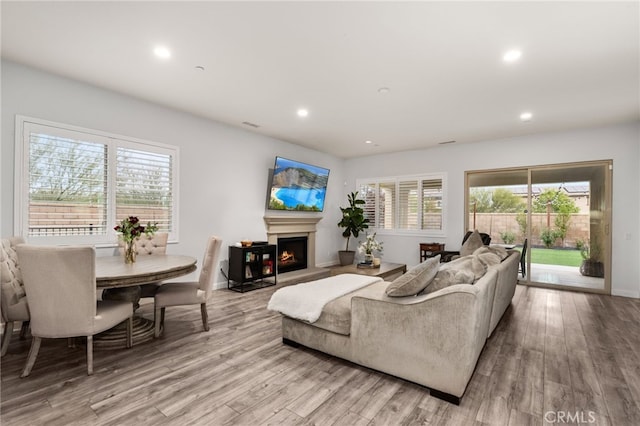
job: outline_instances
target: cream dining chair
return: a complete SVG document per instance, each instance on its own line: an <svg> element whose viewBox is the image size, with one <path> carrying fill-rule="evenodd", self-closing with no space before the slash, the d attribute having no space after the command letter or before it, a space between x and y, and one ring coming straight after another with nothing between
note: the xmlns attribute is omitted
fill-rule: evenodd
<svg viewBox="0 0 640 426"><path fill-rule="evenodd" d="M169 306L173 306L197 304L201 305L201 313L203 325L205 331L209 331L207 308L206 304L211 293L214 281L217 261L222 243L220 238L212 236L208 240L200 272L199 279L197 282L172 282L166 283L159 287L155 297L155 308L154 312L155 328L155 337L159 337L164 321L165 308Z"/></svg>
<svg viewBox="0 0 640 426"><path fill-rule="evenodd" d="M20 237L14 237L1 240L0 257L1 271L0 275L1 283L1 288L0 311L2 319L5 325L4 329L0 356L6 355L14 327L15 322L22 322L21 333L20 335L23 339L27 331L30 318L29 308L20 270L17 254L15 249L18 244L23 244L24 240Z"/></svg>
<svg viewBox="0 0 640 426"><path fill-rule="evenodd" d="M63 247L41 246L23 244L16 247L31 315L31 333L33 337L28 359L21 377L25 377L29 375L37 357L42 338L63 338L84 336L87 340L87 375L93 374L93 336L127 320L127 347L132 347L132 325L133 307L132 302L106 300L96 302L95 249L90 246L67 246Z"/></svg>
<svg viewBox="0 0 640 426"><path fill-rule="evenodd" d="M147 255L162 255L166 254L168 238L168 233L164 232L157 232L152 235L143 234L136 238L135 245L136 254L142 256ZM154 296L161 283L148 283L140 286L141 290L141 298ZM124 255L124 241L120 237L118 243L118 248L120 255Z"/></svg>

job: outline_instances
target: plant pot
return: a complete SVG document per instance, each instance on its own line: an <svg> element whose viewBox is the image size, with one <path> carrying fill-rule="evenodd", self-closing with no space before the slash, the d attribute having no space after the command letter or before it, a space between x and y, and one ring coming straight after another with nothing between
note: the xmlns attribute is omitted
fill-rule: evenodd
<svg viewBox="0 0 640 426"><path fill-rule="evenodd" d="M338 252L339 257L340 265L343 266L349 265L354 263L355 253L355 251L342 251L342 250Z"/></svg>
<svg viewBox="0 0 640 426"><path fill-rule="evenodd" d="M602 262L590 260L584 260L580 267L580 273L585 276L589 276L603 278L604 276L604 266Z"/></svg>

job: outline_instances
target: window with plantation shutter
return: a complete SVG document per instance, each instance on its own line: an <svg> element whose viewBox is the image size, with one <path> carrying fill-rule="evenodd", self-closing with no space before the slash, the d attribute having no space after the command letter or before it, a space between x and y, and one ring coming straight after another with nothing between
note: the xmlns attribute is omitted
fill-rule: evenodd
<svg viewBox="0 0 640 426"><path fill-rule="evenodd" d="M399 206L398 223L398 229L418 229L418 181L416 180L398 181Z"/></svg>
<svg viewBox="0 0 640 426"><path fill-rule="evenodd" d="M428 179L422 181L422 229L429 230L443 230L443 214L442 210L443 200L443 184L441 179Z"/></svg>
<svg viewBox="0 0 640 426"><path fill-rule="evenodd" d="M178 149L172 146L113 135L103 132L18 116L16 122L16 139L22 142L16 148L16 189L16 234L54 243L113 244L116 240L115 225L126 216L136 216L143 222L156 222L160 231L169 232L172 239L178 239L175 223Z"/></svg>
<svg viewBox="0 0 640 426"><path fill-rule="evenodd" d="M377 227L376 209L377 187L376 183L361 183L359 186L359 192L358 197L366 202L362 207L364 211L364 217L369 220L369 226L374 228Z"/></svg>
<svg viewBox="0 0 640 426"><path fill-rule="evenodd" d="M360 196L365 202L365 214L370 220L370 228L383 232L387 231L401 234L406 233L415 233L421 235L441 236L445 234L445 224L443 212L445 207L445 192L446 174L428 174L430 175L376 178L356 181L360 192Z"/></svg>
<svg viewBox="0 0 640 426"><path fill-rule="evenodd" d="M396 205L395 201L396 195L396 182L379 182L378 215L379 219L378 228L383 229L395 229L395 210Z"/></svg>
<svg viewBox="0 0 640 426"><path fill-rule="evenodd" d="M138 216L140 211L145 211L146 220L157 223L159 231L170 231L172 227L173 195L172 174L172 156L168 153L152 152L144 150L118 147L116 163L116 221L118 222L129 216Z"/></svg>

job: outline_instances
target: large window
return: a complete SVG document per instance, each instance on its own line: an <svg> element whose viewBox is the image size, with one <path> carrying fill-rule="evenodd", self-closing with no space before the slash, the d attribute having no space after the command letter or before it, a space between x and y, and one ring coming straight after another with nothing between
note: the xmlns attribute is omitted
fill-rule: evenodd
<svg viewBox="0 0 640 426"><path fill-rule="evenodd" d="M404 233L416 233L435 236L444 235L445 231L444 211L446 203L445 195L446 178L444 174L429 174L429 175L363 179L357 180L357 187L359 191L359 197L365 201L364 209L365 215L370 221L370 227L378 231L386 231Z"/></svg>
<svg viewBox="0 0 640 426"><path fill-rule="evenodd" d="M134 215L144 222L156 222L160 231L169 233L172 240L177 238L176 217L178 148L174 147L41 120L18 116L16 122L16 233L32 239L62 243L112 244L116 241L114 226L125 217Z"/></svg>

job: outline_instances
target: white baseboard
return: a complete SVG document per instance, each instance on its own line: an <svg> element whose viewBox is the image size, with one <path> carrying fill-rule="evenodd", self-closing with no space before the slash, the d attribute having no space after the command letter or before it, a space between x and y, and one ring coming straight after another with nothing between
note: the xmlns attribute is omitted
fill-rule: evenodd
<svg viewBox="0 0 640 426"><path fill-rule="evenodd" d="M616 291L612 290L612 296L618 296L630 298L640 299L640 291L622 291L618 290Z"/></svg>

